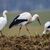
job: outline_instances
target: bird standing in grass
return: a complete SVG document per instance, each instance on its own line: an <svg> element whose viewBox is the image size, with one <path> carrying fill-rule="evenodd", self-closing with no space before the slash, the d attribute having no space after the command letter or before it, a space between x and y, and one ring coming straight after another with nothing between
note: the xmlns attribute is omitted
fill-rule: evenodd
<svg viewBox="0 0 50 50"><path fill-rule="evenodd" d="M46 34L49 30L50 32L50 21L46 22L44 25L44 29L43 34Z"/></svg>
<svg viewBox="0 0 50 50"><path fill-rule="evenodd" d="M0 31L1 35L3 35L2 32L3 27L4 28L7 23L7 15L6 17L7 10L4 10L3 13L3 17L0 17Z"/></svg>
<svg viewBox="0 0 50 50"><path fill-rule="evenodd" d="M30 33L28 27L27 29L27 24L28 24L36 20L37 18L37 20L40 24L41 25L39 18L39 15L38 14L34 14L32 18L32 16L29 12L25 12L23 13L22 13L14 18L12 22L9 27L10 28L14 26L15 25L20 25L19 32L19 34L21 29L23 25L24 26L25 26L27 31L29 32L30 35Z"/></svg>

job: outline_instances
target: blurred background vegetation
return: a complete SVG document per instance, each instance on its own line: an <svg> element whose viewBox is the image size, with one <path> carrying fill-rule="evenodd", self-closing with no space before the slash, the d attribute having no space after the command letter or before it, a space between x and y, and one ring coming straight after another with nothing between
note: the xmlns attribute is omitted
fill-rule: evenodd
<svg viewBox="0 0 50 50"><path fill-rule="evenodd" d="M42 33L43 29L43 26L45 22L50 20L50 0L0 0L0 16L2 16L2 13L5 9L8 10L7 18L8 20L7 26L3 29L3 34L10 36L13 35L17 35L18 33L19 26L11 28L11 29L8 28L14 17L15 17L19 14L26 11L31 13L33 16L35 13L39 14L41 23L42 23L41 27L37 21L29 25L28 26L28 27L30 31L33 35L38 33ZM28 36L28 33L25 29L24 27L21 31L21 35L25 34L26 35L27 34Z"/></svg>

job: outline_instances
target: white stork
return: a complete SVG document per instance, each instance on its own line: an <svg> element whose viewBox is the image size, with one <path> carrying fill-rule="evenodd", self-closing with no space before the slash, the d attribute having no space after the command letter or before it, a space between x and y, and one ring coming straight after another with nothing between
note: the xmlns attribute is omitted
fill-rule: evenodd
<svg viewBox="0 0 50 50"><path fill-rule="evenodd" d="M3 35L2 32L3 27L4 28L7 23L7 15L6 17L7 10L4 10L3 13L3 17L0 17L0 31L1 35Z"/></svg>
<svg viewBox="0 0 50 50"><path fill-rule="evenodd" d="M46 34L46 32L50 31L50 21L46 22L44 25L44 29L43 34Z"/></svg>
<svg viewBox="0 0 50 50"><path fill-rule="evenodd" d="M39 15L38 14L34 14L32 18L32 16L29 12L26 12L22 13L14 18L12 22L9 27L10 28L15 25L20 25L19 32L20 34L20 31L22 27L22 26L26 26L26 30L30 33L28 27L27 29L27 24L28 24L36 20L37 18L37 20L40 24L41 25L39 18Z"/></svg>

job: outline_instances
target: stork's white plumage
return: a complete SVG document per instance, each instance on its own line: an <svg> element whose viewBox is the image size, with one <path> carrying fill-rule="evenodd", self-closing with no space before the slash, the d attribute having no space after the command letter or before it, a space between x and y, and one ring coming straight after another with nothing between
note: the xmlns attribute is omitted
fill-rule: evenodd
<svg viewBox="0 0 50 50"><path fill-rule="evenodd" d="M44 25L44 29L43 34L46 34L46 32L50 31L50 21L46 22Z"/></svg>
<svg viewBox="0 0 50 50"><path fill-rule="evenodd" d="M29 12L26 12L22 13L16 17L15 17L13 21L10 25L9 28L10 28L15 25L20 25L19 33L20 31L22 27L22 26L26 26L26 29L29 33L29 31L26 25L29 23L30 23L36 20L37 19L41 25L39 18L39 15L38 14L34 14L32 18L32 16Z"/></svg>
<svg viewBox="0 0 50 50"><path fill-rule="evenodd" d="M3 13L3 17L0 17L0 30L2 36L2 30L5 26L7 23L7 15L6 17L7 10L4 10Z"/></svg>

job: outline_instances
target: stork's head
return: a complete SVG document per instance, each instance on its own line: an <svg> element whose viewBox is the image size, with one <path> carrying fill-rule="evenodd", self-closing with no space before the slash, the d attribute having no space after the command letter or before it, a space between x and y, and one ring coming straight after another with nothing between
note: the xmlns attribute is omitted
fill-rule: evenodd
<svg viewBox="0 0 50 50"><path fill-rule="evenodd" d="M38 14L34 14L32 18L32 21L37 20L41 26L41 23L39 19L39 15Z"/></svg>
<svg viewBox="0 0 50 50"><path fill-rule="evenodd" d="M8 11L6 10L4 10L3 13L4 14L8 13Z"/></svg>

